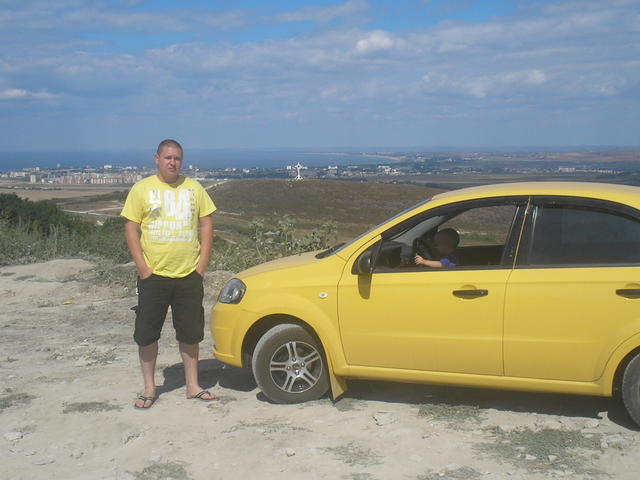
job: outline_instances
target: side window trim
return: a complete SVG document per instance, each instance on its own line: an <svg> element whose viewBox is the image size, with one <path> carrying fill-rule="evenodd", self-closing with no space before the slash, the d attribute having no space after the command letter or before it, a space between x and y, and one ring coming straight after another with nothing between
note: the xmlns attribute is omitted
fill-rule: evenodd
<svg viewBox="0 0 640 480"><path fill-rule="evenodd" d="M516 209L506 240L502 257L499 265L475 266L459 266L450 268L432 269L407 268L401 270L374 266L373 274L426 271L438 271L492 269L513 269L516 261L517 249L521 241L525 214L529 207L530 197L525 195L492 197L487 198L467 200L453 203L434 208L418 214L391 228L382 233L379 241L365 250L366 251L376 248L380 248L381 243L394 237L402 232L414 227L421 222L431 217L450 214L463 208L467 210L484 207L507 205L514 205ZM353 274L357 274L357 259L365 252L361 252L356 258L351 270Z"/></svg>

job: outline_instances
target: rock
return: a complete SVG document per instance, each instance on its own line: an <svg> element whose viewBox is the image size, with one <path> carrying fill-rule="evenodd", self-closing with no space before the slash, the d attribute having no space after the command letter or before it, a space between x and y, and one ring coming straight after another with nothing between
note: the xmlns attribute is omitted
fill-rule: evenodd
<svg viewBox="0 0 640 480"><path fill-rule="evenodd" d="M563 426L561 422L556 420L548 420L546 421L541 423L540 426L542 429L546 429L557 430L561 429Z"/></svg>
<svg viewBox="0 0 640 480"><path fill-rule="evenodd" d="M160 455L154 455L149 458L150 461L156 463L160 462L162 460L162 456Z"/></svg>
<svg viewBox="0 0 640 480"><path fill-rule="evenodd" d="M90 360L85 357L81 357L77 359L74 364L75 367L81 367L88 366L91 364L91 360Z"/></svg>
<svg viewBox="0 0 640 480"><path fill-rule="evenodd" d="M548 460L551 462L553 462L557 460L559 458L555 455L548 455Z"/></svg>
<svg viewBox="0 0 640 480"><path fill-rule="evenodd" d="M84 453L82 450L76 449L70 452L70 456L75 459L78 459L84 455Z"/></svg>
<svg viewBox="0 0 640 480"><path fill-rule="evenodd" d="M54 463L55 461L54 457L49 456L48 457L44 457L34 460L33 464L35 465L42 466Z"/></svg>
<svg viewBox="0 0 640 480"><path fill-rule="evenodd" d="M127 432L121 436L121 442L124 444L130 443L128 442L135 440L141 436L141 433L133 432Z"/></svg>
<svg viewBox="0 0 640 480"><path fill-rule="evenodd" d="M530 461L536 460L537 458L536 456L528 454L525 455L525 460Z"/></svg>
<svg viewBox="0 0 640 480"><path fill-rule="evenodd" d="M4 439L8 441L15 441L19 440L23 438L23 436L22 432L18 431L12 431L3 435Z"/></svg>
<svg viewBox="0 0 640 480"><path fill-rule="evenodd" d="M515 427L510 425L499 425L497 428L500 433L507 434L513 432L515 429Z"/></svg>
<svg viewBox="0 0 640 480"><path fill-rule="evenodd" d="M292 448L287 448L285 451L286 456L289 457L295 456L296 453L295 450L291 449Z"/></svg>
<svg viewBox="0 0 640 480"><path fill-rule="evenodd" d="M390 424L395 422L396 420L395 416L391 412L382 411L371 414L375 421L378 426L382 426Z"/></svg>
<svg viewBox="0 0 640 480"><path fill-rule="evenodd" d="M585 421L584 428L591 429L597 428L600 424L600 421L599 421L595 419L591 419L586 422Z"/></svg>
<svg viewBox="0 0 640 480"><path fill-rule="evenodd" d="M610 435L605 436L601 442L601 448L614 448L622 450L626 445L627 442L623 436L618 434Z"/></svg>

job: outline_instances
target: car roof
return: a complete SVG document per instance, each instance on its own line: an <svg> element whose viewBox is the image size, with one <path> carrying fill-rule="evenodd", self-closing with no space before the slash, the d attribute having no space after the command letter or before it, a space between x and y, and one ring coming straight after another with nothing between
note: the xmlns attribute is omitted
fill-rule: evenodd
<svg viewBox="0 0 640 480"><path fill-rule="evenodd" d="M614 184L585 182L561 182L545 181L543 182L527 182L505 183L470 187L441 193L432 197L432 201L446 203L477 198L512 196L570 196L588 198L594 198L608 200L629 205L640 209L640 187L634 186Z"/></svg>
<svg viewBox="0 0 640 480"><path fill-rule="evenodd" d="M359 239L366 237L373 238L387 228L390 221L397 220L401 221L421 211L448 204L469 200L499 197L560 196L568 196L606 200L627 205L640 211L640 187L614 184L579 182L534 181L536 182L521 182L494 184L464 188L440 193L401 212L349 242L335 253L343 258L347 259L360 244Z"/></svg>

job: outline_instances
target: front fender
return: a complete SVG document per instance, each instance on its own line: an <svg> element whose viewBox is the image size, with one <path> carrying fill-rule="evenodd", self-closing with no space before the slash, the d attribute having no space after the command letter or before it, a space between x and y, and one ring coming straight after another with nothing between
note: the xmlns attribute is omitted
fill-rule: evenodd
<svg viewBox="0 0 640 480"><path fill-rule="evenodd" d="M304 296L285 292L269 295L267 299L263 295L258 296L263 299L260 304L258 309L248 309L256 321L266 317L282 315L296 318L310 327L317 335L322 345L333 372L343 374L346 367L346 360L342 346L337 317L336 288L331 292L316 292L314 296L308 295ZM247 326L247 332L252 326ZM236 346L241 349L241 344Z"/></svg>

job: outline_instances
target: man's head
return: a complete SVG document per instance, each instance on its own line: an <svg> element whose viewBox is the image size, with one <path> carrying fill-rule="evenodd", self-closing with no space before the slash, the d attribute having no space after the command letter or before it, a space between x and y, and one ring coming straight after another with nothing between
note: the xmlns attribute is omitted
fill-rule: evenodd
<svg viewBox="0 0 640 480"><path fill-rule="evenodd" d="M183 158L183 150L181 146L177 141L170 139L165 139L158 146L157 151L154 157L157 165L157 174L161 181L172 184L178 181Z"/></svg>

